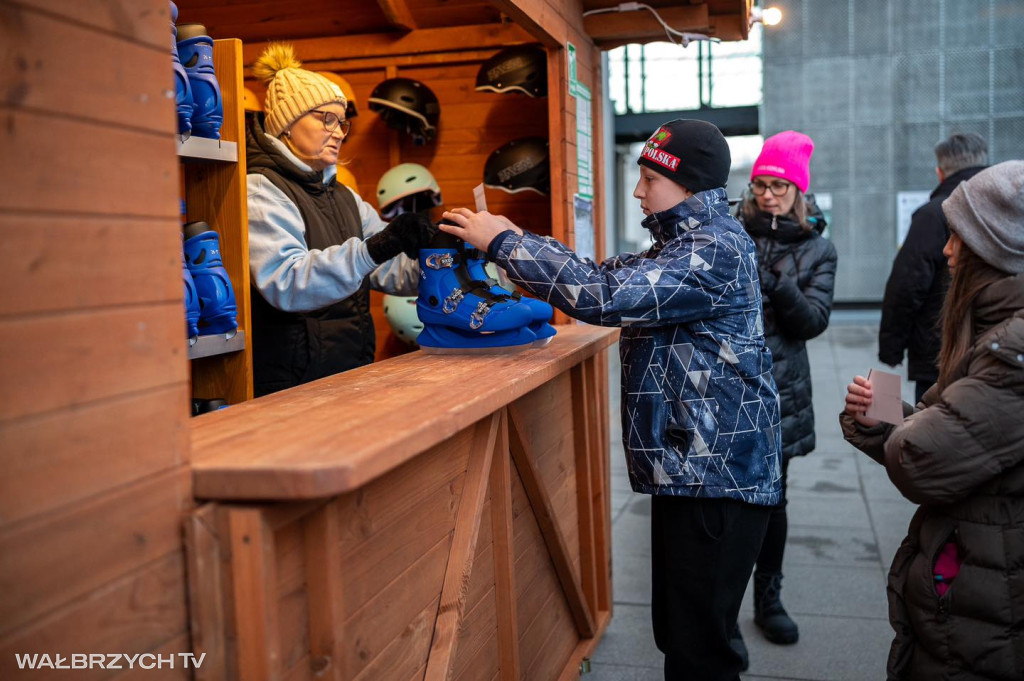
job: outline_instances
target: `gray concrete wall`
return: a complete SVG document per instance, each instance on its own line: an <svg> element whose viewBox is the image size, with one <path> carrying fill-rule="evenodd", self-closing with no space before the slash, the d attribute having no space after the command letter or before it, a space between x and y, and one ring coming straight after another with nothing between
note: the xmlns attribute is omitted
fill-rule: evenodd
<svg viewBox="0 0 1024 681"><path fill-rule="evenodd" d="M761 127L765 137L785 129L798 129L814 138L817 147L811 165L811 192L832 194L832 235L840 255L836 301L880 301L896 249L896 198L899 191L931 190L936 184L933 144L956 131L976 131L988 139L991 162L1024 157L1024 0L773 0L761 4L777 6L785 13L782 25L764 31L764 98Z"/></svg>

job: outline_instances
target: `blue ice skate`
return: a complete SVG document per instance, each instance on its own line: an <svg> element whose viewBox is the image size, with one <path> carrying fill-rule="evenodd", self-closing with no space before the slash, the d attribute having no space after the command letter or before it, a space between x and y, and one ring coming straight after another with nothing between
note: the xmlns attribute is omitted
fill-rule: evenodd
<svg viewBox="0 0 1024 681"><path fill-rule="evenodd" d="M510 299L525 304L531 310L532 320L529 327L536 337L533 346L538 347L547 345L557 333L556 328L549 323L554 313L552 305L537 299L523 296L519 293L502 288L497 280L489 276L485 267L485 254L465 243L462 255L465 270L473 282L482 282L495 297Z"/></svg>
<svg viewBox="0 0 1024 681"><path fill-rule="evenodd" d="M185 70L181 63L177 46L177 31L175 24L178 14L178 10L174 2L170 2L171 25L172 39L171 45L172 63L175 79L175 96L178 124L178 134L183 135L190 134L192 128L191 119L193 108L193 97L188 78Z"/></svg>
<svg viewBox="0 0 1024 681"><path fill-rule="evenodd" d="M507 297L501 299L494 295L480 282L472 283L461 263L461 241L440 231L428 248L419 250L421 274L417 304L417 314L424 327L417 340L424 352L436 354L447 353L455 354L513 352L528 348L536 339L536 335L528 328L533 319L530 308Z"/></svg>
<svg viewBox="0 0 1024 681"><path fill-rule="evenodd" d="M184 284L184 298L186 317L187 334L189 339L195 339L199 334L198 325L201 311L199 298L192 275L188 267L183 250L182 255L182 264Z"/></svg>
<svg viewBox="0 0 1024 681"><path fill-rule="evenodd" d="M221 259L218 234L204 222L190 222L184 226L185 243L184 248L187 264L193 278L198 295L201 309L200 317L201 333L208 335L231 333L237 329L236 315L237 309L232 286Z"/></svg>
<svg viewBox="0 0 1024 681"><path fill-rule="evenodd" d="M219 85L215 74L213 62L213 41L202 24L184 24L177 27L177 47L180 59L187 75L194 106L191 119L193 133L197 136L212 139L220 139L220 130L223 119L223 109Z"/></svg>

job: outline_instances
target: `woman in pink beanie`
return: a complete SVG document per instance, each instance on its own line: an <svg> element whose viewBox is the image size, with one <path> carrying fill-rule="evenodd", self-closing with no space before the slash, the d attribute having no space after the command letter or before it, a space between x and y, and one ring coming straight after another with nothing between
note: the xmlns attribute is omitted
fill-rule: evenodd
<svg viewBox="0 0 1024 681"><path fill-rule="evenodd" d="M754 571L755 623L769 641L779 644L794 644L800 635L796 623L789 617L780 600L783 556L788 528L785 493L788 464L792 457L808 454L815 446L810 369L805 342L826 330L831 310L837 255L832 242L820 235L826 223L807 191L810 181L809 162L815 144L806 134L788 130L768 138L752 169L750 186L737 216L756 244L764 312L765 338L773 356L773 375L779 388L782 424L782 501L774 508ZM733 647L746 659L746 650L737 625L732 636Z"/></svg>

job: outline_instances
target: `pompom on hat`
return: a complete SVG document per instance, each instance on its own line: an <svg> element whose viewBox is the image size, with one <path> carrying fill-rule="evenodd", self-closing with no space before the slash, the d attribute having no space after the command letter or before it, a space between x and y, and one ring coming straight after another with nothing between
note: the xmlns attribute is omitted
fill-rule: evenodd
<svg viewBox="0 0 1024 681"><path fill-rule="evenodd" d="M295 56L293 46L283 43L271 43L252 66L252 74L267 84L265 108L265 132L277 137L287 130L294 122L311 110L329 103L338 103L346 107L347 100L339 87L328 79L316 73L301 68L301 63Z"/></svg>
<svg viewBox="0 0 1024 681"><path fill-rule="evenodd" d="M813 141L805 134L790 130L776 134L766 139L760 153L753 166L750 178L765 175L776 177L792 182L801 192L806 193L810 183L809 163L814 147Z"/></svg>
<svg viewBox="0 0 1024 681"><path fill-rule="evenodd" d="M1008 273L1017 274L1024 272L1024 161L1012 160L989 167L960 184L941 205L951 231L957 233L970 250L991 266Z"/></svg>

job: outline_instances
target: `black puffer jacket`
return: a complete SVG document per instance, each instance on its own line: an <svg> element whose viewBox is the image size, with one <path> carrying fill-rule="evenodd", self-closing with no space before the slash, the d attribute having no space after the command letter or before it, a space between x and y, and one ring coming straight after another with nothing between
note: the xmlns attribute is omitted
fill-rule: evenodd
<svg viewBox="0 0 1024 681"><path fill-rule="evenodd" d="M785 459L809 453L815 448L815 437L810 368L805 342L819 335L827 328L832 305L837 256L833 243L820 235L827 223L811 199L808 203L813 230L806 230L790 217L779 217L773 222L771 214L759 213L751 220L740 219L757 246L764 310L765 338L773 358L773 374L780 393L783 455Z"/></svg>
<svg viewBox="0 0 1024 681"><path fill-rule="evenodd" d="M895 556L889 574L888 590L890 621L896 633L888 661L889 680L1020 681L1024 676L1024 420L1024 273L998 281L981 291L976 302L976 341L954 374L954 380L940 393L937 385L924 394L920 411L904 403L904 413L911 413L901 426L861 427L844 412L839 418L846 440L884 465L890 478L906 498L921 505L911 521L907 536ZM944 596L937 595L933 578L934 564L945 543L955 541L962 564Z"/></svg>
<svg viewBox="0 0 1024 681"><path fill-rule="evenodd" d="M940 205L959 184L983 170L984 165L960 170L944 180L930 195L930 200L913 214L910 229L894 261L885 290L879 334L879 361L891 366L900 365L906 352L908 363L908 375L911 380L932 383L938 378L937 361L940 343L938 323L948 281L946 257L941 253L949 236L946 220Z"/></svg>

